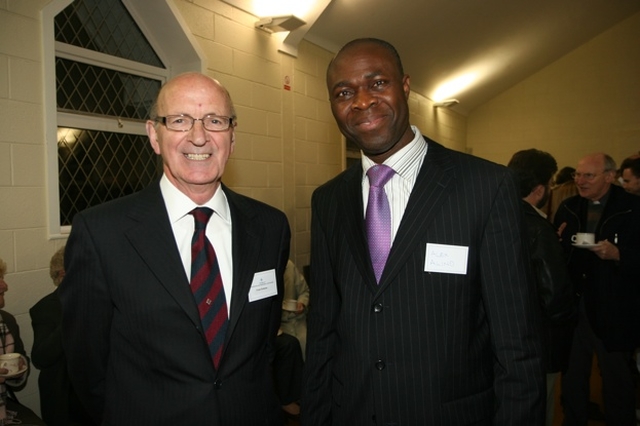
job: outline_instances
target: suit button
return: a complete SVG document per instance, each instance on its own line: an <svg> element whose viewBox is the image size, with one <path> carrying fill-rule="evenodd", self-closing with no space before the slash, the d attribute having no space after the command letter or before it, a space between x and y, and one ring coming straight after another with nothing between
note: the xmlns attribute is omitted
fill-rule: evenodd
<svg viewBox="0 0 640 426"><path fill-rule="evenodd" d="M385 368L385 364L382 360L378 360L375 364L376 369L380 371L384 370Z"/></svg>
<svg viewBox="0 0 640 426"><path fill-rule="evenodd" d="M374 313L378 313L382 312L383 308L383 305L380 303L378 303L374 305L373 310Z"/></svg>
<svg viewBox="0 0 640 426"><path fill-rule="evenodd" d="M212 384L214 385L214 389L218 390L221 389L222 385L222 381L219 379L218 379Z"/></svg>

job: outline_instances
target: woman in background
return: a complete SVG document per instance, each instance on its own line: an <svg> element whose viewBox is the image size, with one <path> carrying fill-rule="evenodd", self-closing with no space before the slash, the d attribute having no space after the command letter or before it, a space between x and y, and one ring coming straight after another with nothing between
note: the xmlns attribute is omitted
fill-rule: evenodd
<svg viewBox="0 0 640 426"><path fill-rule="evenodd" d="M6 368L0 368L0 424L11 420L16 417L16 409L18 405L13 403L17 401L13 392L23 389L26 385L29 369L29 363L25 352L24 345L20 337L19 327L14 316L2 309L5 305L4 293L8 290L8 286L4 279L7 268L6 263L0 258L0 354L17 353L21 354L18 373L11 374Z"/></svg>

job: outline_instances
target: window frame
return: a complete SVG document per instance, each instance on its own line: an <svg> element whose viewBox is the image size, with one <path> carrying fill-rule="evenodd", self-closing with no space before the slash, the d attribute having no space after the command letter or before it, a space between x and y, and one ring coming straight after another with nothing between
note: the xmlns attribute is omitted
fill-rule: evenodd
<svg viewBox="0 0 640 426"><path fill-rule="evenodd" d="M46 152L45 162L47 218L47 226L50 239L67 238L72 226L61 226L60 221L59 176L58 166L57 133L58 127L69 127L111 132L141 135L146 135L145 123L124 118L101 117L57 111L56 100L56 57L68 59L149 78L160 79L164 82L176 74L187 71L197 71L202 72L206 69L205 56L171 0L152 2L145 0L121 0L145 36L165 65L165 69L109 55L56 41L54 20L57 14L73 2L73 0L54 0L42 9L43 82L44 94L44 106L43 110Z"/></svg>

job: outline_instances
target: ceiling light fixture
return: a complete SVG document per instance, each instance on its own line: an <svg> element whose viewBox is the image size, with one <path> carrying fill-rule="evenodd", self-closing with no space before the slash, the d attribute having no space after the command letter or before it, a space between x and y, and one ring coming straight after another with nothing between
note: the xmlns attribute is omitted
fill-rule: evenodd
<svg viewBox="0 0 640 426"><path fill-rule="evenodd" d="M460 102L456 99L447 99L437 102L436 101L433 105L434 108L442 107L447 108L457 105Z"/></svg>
<svg viewBox="0 0 640 426"><path fill-rule="evenodd" d="M266 17L262 18L255 23L255 27L266 31L271 33L276 32L292 31L306 24L306 22L299 18L293 15L286 15L280 16Z"/></svg>

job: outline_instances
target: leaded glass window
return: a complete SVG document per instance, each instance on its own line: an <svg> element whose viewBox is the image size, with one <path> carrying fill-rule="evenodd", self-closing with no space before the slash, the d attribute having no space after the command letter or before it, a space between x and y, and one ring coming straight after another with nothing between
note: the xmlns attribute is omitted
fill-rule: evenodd
<svg viewBox="0 0 640 426"><path fill-rule="evenodd" d="M165 67L133 19L120 0L76 0L55 17L55 40L64 43L158 67Z"/></svg>
<svg viewBox="0 0 640 426"><path fill-rule="evenodd" d="M120 133L67 128L58 128L58 147L61 218L62 223L70 223L76 213L88 207L138 191L158 176L158 170L161 165L159 158L152 149L146 136L132 135Z"/></svg>
<svg viewBox="0 0 640 426"><path fill-rule="evenodd" d="M75 214L84 209L137 191L145 187L161 174L162 166L158 156L153 151L144 130L144 124L156 95L166 75L163 63L120 0L75 0L55 17L56 63L56 100L58 115L58 166L60 221L61 226L70 225Z"/></svg>
<svg viewBox="0 0 640 426"><path fill-rule="evenodd" d="M71 111L117 117L124 117L139 120L146 120L149 110L160 87L160 81L91 65L61 58L56 58L57 100L58 111Z"/></svg>

